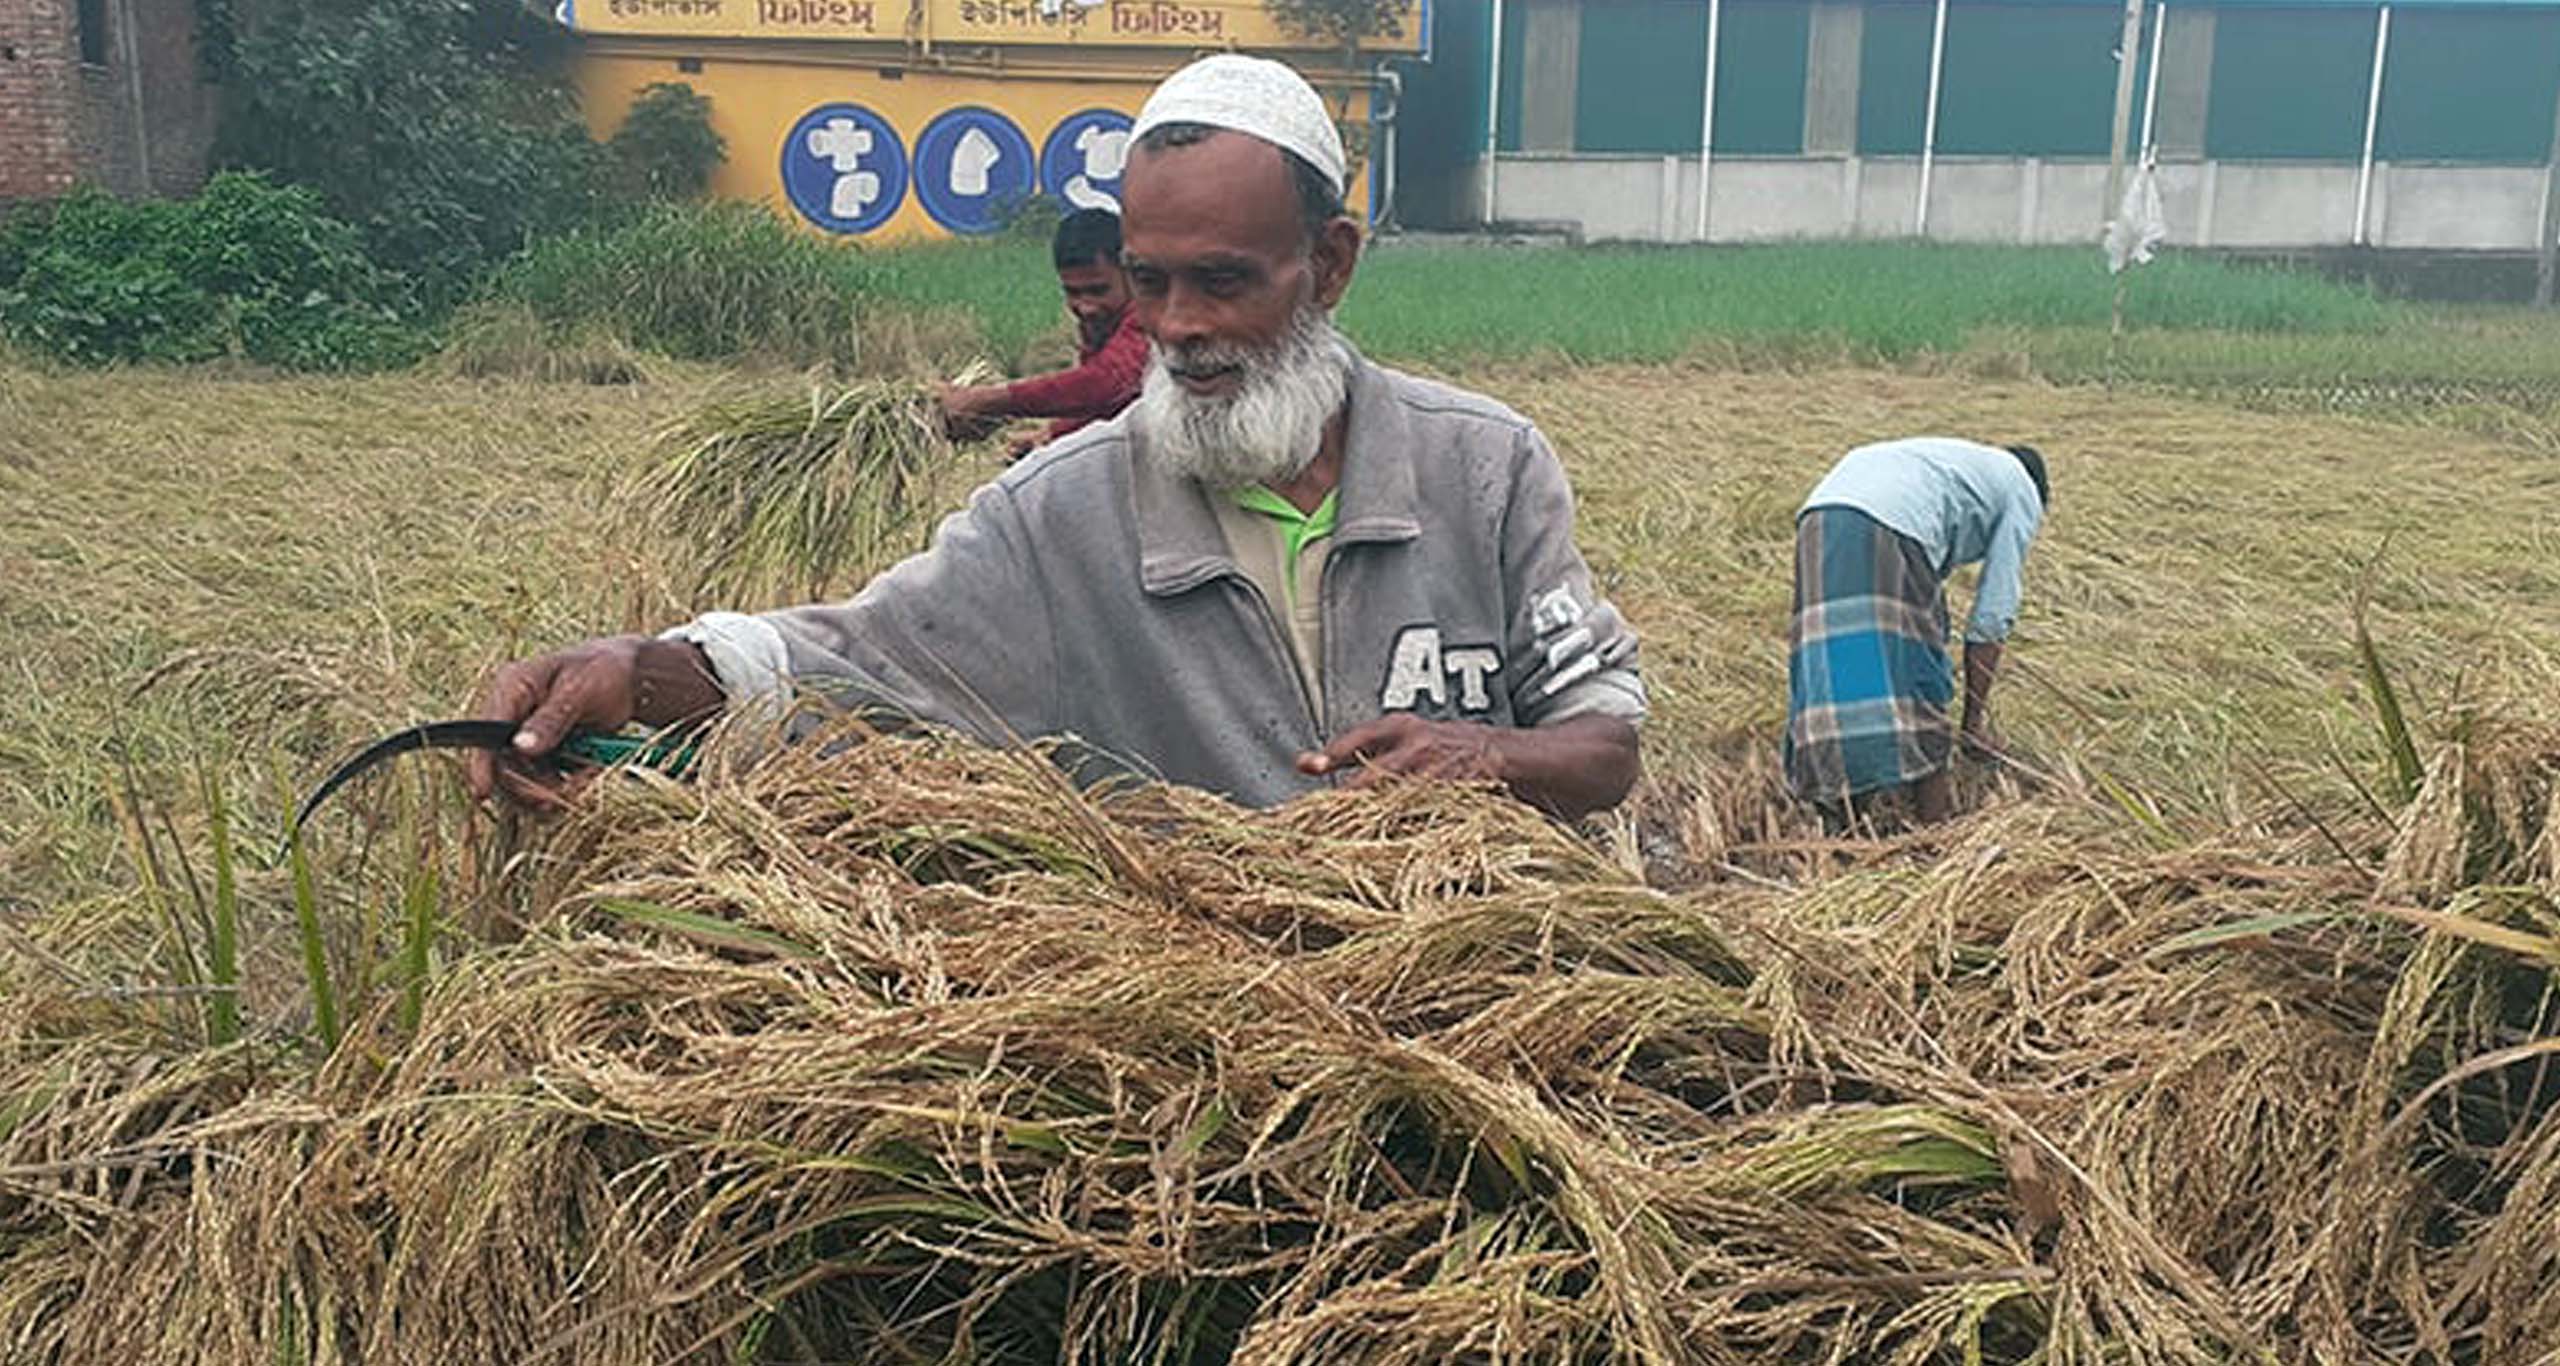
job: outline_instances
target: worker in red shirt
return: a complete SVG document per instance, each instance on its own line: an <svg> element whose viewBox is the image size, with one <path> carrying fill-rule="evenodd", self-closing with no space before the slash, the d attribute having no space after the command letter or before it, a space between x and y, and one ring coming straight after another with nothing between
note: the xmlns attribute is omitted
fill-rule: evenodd
<svg viewBox="0 0 2560 1366"><path fill-rule="evenodd" d="M1016 437L1009 448L1014 458L1085 425L1115 416L1139 395L1148 359L1148 343L1129 306L1131 295L1121 263L1120 219L1115 212L1087 207L1070 213L1060 222L1053 238L1053 260L1068 309L1078 328L1079 364L1063 371L1004 384L944 388L939 395L946 428L956 436L985 431L1005 419L1053 418L1041 435Z"/></svg>

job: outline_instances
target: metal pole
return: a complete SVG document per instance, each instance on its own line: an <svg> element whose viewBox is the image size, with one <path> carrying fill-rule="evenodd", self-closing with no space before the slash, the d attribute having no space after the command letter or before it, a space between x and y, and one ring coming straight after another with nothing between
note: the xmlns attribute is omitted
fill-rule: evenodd
<svg viewBox="0 0 2560 1366"><path fill-rule="evenodd" d="M1930 187L1933 169L1936 134L1941 92L1948 0L1936 0L1928 89L1928 102L1924 122L1924 134L1915 217L1914 235L1926 237Z"/></svg>
<svg viewBox="0 0 2560 1366"><path fill-rule="evenodd" d="M1492 0L1488 89L1488 103L1485 132L1485 166L1482 211L1484 228L1491 229L1495 222L1496 184L1498 173L1498 137L1501 91L1503 0Z"/></svg>
<svg viewBox="0 0 2560 1366"><path fill-rule="evenodd" d="M2379 106L2382 94L2385 64L2392 9L2386 4L2379 8L2371 68L2371 77L2356 196L2355 219L2350 243L2364 246L2367 236L2367 219Z"/></svg>
<svg viewBox="0 0 2560 1366"><path fill-rule="evenodd" d="M1371 217L1373 229L1393 229L1400 226L1396 220L1397 177L1401 134L1401 76L1387 61L1381 60L1376 69L1376 83L1371 94L1371 120L1373 129L1381 121L1377 114L1378 91L1383 90L1388 94L1388 111L1384 119L1386 135L1380 142L1381 155L1377 160L1380 204L1374 205Z"/></svg>
<svg viewBox="0 0 2560 1366"><path fill-rule="evenodd" d="M2134 86L2134 76L2141 43L2141 24L2144 0L2126 0L2118 53L2119 64L2112 123L2109 171L2100 222L2113 222L2121 197Z"/></svg>
<svg viewBox="0 0 2560 1366"><path fill-rule="evenodd" d="M2156 146L2154 131L2168 4L2163 0L2155 10L2142 120L2142 135L2138 146L2145 155L2151 153Z"/></svg>
<svg viewBox="0 0 2560 1366"><path fill-rule="evenodd" d="M2545 198L2540 220L2537 255L2536 306L2548 308L2554 303L2555 284L2560 284L2560 106L2555 106L2554 129L2546 174Z"/></svg>
<svg viewBox="0 0 2560 1366"><path fill-rule="evenodd" d="M1696 240L1702 243L1708 240L1712 150L1717 101L1721 0L1708 0L1707 16L1706 68L1704 80L1700 154L1700 173L1696 217Z"/></svg>

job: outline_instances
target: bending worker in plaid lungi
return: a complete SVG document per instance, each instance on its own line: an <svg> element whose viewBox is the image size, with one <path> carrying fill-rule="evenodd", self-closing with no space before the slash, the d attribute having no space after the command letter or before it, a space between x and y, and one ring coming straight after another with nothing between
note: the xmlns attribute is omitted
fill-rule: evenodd
<svg viewBox="0 0 2560 1366"><path fill-rule="evenodd" d="M1794 609L1790 632L1790 691L1784 762L1790 784L1805 798L1849 812L1875 793L1903 792L1922 821L1943 820L1954 805L1950 768L1956 734L1948 715L1954 692L1944 580L1959 566L1979 562L1984 566L1965 632L1963 740L1969 748L1993 749L1987 702L2019 603L2024 562L2050 499L2046 463L2031 446L1999 447L1950 438L1922 437L1872 444L1849 452L1814 489L1798 514Z"/></svg>

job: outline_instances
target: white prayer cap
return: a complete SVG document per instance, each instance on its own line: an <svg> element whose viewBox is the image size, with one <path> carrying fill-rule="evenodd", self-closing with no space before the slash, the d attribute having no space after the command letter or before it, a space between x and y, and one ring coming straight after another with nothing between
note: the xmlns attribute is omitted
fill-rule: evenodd
<svg viewBox="0 0 2560 1366"><path fill-rule="evenodd" d="M1253 136L1299 156L1323 175L1338 196L1344 192L1346 158L1338 131L1320 96L1297 71L1278 61L1225 52L1197 60L1165 78L1143 105L1131 133L1133 143L1160 125L1199 124Z"/></svg>

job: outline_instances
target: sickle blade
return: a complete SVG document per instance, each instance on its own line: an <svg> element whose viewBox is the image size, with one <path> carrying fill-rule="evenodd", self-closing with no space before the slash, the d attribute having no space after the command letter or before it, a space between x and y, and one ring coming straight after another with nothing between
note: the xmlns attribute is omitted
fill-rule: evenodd
<svg viewBox="0 0 2560 1366"><path fill-rule="evenodd" d="M401 755L431 749L476 749L502 753L511 749L517 725L511 722L473 719L423 723L391 734L373 743L337 767L300 803L286 832L288 849L310 815L340 788L384 762Z"/></svg>

